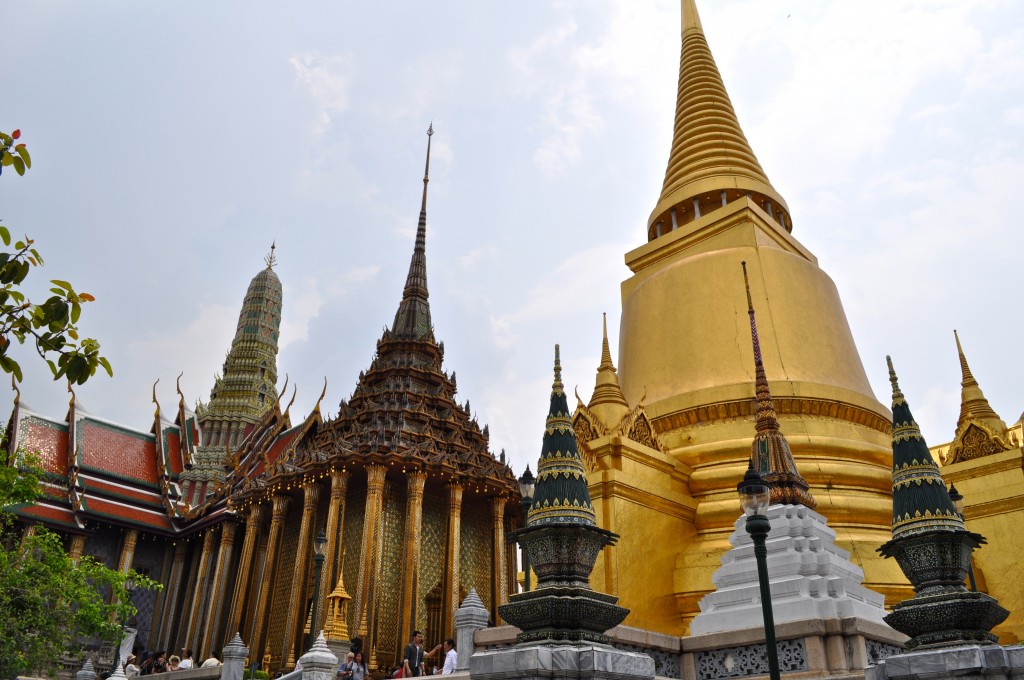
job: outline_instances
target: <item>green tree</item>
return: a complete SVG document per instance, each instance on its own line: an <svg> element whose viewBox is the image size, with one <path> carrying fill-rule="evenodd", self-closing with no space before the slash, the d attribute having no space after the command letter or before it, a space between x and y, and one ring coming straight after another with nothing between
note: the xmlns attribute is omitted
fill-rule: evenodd
<svg viewBox="0 0 1024 680"><path fill-rule="evenodd" d="M15 464L14 455L0 449L0 677L4 680L33 672L54 670L62 653L79 651L88 639L99 639L116 644L120 640L122 624L137 613L129 597L109 598L108 593L124 593L127 578L132 578L136 587L151 589L161 587L157 583L132 571L120 573L87 556L76 562L66 554L60 536L41 527L30 535L23 535L15 520L14 509L34 502L40 492L40 479L45 474L33 465L30 457L20 456Z"/></svg>
<svg viewBox="0 0 1024 680"><path fill-rule="evenodd" d="M110 597L111 593L124 593L126 580L131 577L139 588L159 588L158 584L131 571L124 575L87 556L75 562L65 553L60 536L43 528L24 535L17 524L15 510L35 502L42 492L41 481L47 476L30 454L8 451L0 440L0 680L27 673L53 670L62 652L80 649L84 640L97 638L115 643L120 639L121 624L137 612L128 597ZM91 295L76 292L68 281L51 280L50 297L40 304L33 304L20 289L31 271L44 263L28 236L12 245L9 230L0 224L0 240L6 250L0 250L0 367L17 381L22 379L21 365L9 355L13 338L21 344L31 340L38 355L48 364L55 378L82 384L101 366L111 375L109 362L99 354L99 343L92 339L79 339L77 325L82 305L93 300ZM25 144L15 144L21 133L17 130L10 134L0 132L0 170L11 165L20 176L32 165ZM52 479L63 486L66 479Z"/></svg>
<svg viewBox="0 0 1024 680"><path fill-rule="evenodd" d="M65 378L74 384L82 384L101 367L111 376L112 370L108 360L100 354L100 344L92 338L80 338L77 326L83 305L96 299L88 293L78 293L69 282L57 279L51 280L50 297L40 304L33 303L23 291L23 284L32 270L43 265L43 259L28 236L13 242L9 229L0 223L0 240L4 244L0 254L0 368L20 382L23 376L20 363L11 356L12 339L21 344L31 341L38 355L45 360L55 379ZM19 129L10 134L0 132L0 169L12 165L20 176L31 166L31 158L24 143L13 145L22 136Z"/></svg>

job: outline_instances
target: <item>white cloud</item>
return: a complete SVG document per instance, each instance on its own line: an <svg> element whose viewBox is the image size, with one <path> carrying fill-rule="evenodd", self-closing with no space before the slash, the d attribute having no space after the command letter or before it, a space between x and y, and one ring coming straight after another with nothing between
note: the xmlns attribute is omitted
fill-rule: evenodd
<svg viewBox="0 0 1024 680"><path fill-rule="evenodd" d="M320 137L329 130L334 119L350 107L350 92L354 71L354 62L351 54L333 55L319 55L312 52L291 57L288 62L294 67L298 82L306 88L316 104L317 112L312 131L315 137Z"/></svg>

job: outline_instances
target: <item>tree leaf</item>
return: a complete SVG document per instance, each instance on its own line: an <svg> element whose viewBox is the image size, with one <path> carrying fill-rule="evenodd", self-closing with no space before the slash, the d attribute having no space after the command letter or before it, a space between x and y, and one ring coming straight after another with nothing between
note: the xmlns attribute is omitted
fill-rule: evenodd
<svg viewBox="0 0 1024 680"><path fill-rule="evenodd" d="M15 171L20 175L18 176L23 176L25 172L25 163L21 158L16 156L12 156L12 160Z"/></svg>
<svg viewBox="0 0 1024 680"><path fill-rule="evenodd" d="M9 230L5 226L0 225L0 239L2 239L5 246L9 246L11 239Z"/></svg>
<svg viewBox="0 0 1024 680"><path fill-rule="evenodd" d="M16 146L16 150L25 164L26 168L31 168L31 158L28 151L24 144Z"/></svg>

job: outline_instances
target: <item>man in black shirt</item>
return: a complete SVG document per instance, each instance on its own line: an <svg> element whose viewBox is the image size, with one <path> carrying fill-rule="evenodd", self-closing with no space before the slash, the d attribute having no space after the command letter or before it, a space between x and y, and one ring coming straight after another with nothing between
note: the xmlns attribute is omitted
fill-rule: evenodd
<svg viewBox="0 0 1024 680"><path fill-rule="evenodd" d="M413 631L411 642L405 648L403 665L404 677L417 677L422 675L423 667L423 637L421 631Z"/></svg>

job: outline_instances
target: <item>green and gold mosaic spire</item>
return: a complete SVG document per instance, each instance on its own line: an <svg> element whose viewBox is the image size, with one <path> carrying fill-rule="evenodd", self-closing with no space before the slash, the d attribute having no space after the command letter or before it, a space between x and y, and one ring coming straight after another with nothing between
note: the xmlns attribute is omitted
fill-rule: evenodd
<svg viewBox="0 0 1024 680"><path fill-rule="evenodd" d="M964 531L963 520L955 510L941 475L899 386L891 358L886 356L893 392L892 410L893 414L892 446L893 456L892 488L893 492L893 509L892 534L894 539L932 531Z"/></svg>
<svg viewBox="0 0 1024 680"><path fill-rule="evenodd" d="M430 313L425 251L427 191L429 178L430 143L434 132L431 124L427 132L428 140L422 198L414 249L410 264L402 299L391 330L394 335L403 339L420 340L432 335L433 330Z"/></svg>
<svg viewBox="0 0 1024 680"><path fill-rule="evenodd" d="M201 443L194 456L193 467L182 479L222 480L229 455L241 442L251 429L273 405L277 399L277 359L282 303L282 284L274 270L276 245L272 245L270 252L265 258L266 266L251 281L246 292L232 344L224 363L222 375L217 377L208 404L197 406L197 416L202 435Z"/></svg>
<svg viewBox="0 0 1024 680"><path fill-rule="evenodd" d="M528 526L556 524L579 524L596 527L596 516L589 494L583 461L579 453L563 383L561 377L560 350L557 344L555 350L554 377L541 453L533 502L528 513Z"/></svg>

